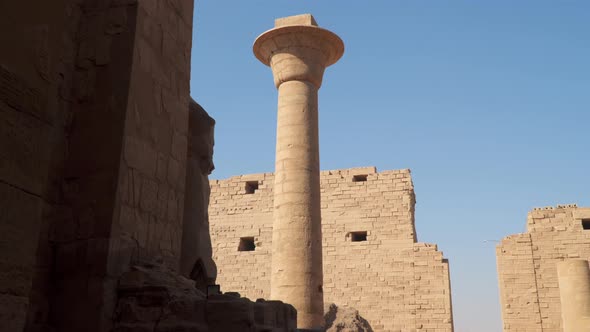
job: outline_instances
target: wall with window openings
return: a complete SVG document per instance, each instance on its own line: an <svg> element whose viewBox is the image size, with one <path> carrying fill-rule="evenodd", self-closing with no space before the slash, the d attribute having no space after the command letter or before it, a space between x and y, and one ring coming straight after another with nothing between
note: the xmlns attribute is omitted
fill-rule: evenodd
<svg viewBox="0 0 590 332"><path fill-rule="evenodd" d="M556 263L569 258L577 258L590 259L590 208L579 208L575 205L560 205L556 207L536 208L527 215L527 232L509 236L503 239L496 249L498 275L504 332L528 331L561 332L561 307L557 276Z"/></svg>
<svg viewBox="0 0 590 332"><path fill-rule="evenodd" d="M417 243L414 221L415 195L409 170L377 171L374 167L321 172L324 289L325 303L353 307L370 323L374 331L396 331L451 332L453 326L448 262L434 244ZM219 269L218 282L224 291L236 291L250 298L269 298L273 202L272 189L274 176L271 172L211 181L210 223L214 257Z"/></svg>

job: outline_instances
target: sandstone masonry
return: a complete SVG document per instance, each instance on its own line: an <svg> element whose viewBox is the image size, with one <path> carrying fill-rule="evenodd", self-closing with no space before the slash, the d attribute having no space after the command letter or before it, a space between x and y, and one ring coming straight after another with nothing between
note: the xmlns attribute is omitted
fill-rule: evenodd
<svg viewBox="0 0 590 332"><path fill-rule="evenodd" d="M409 170L386 171L378 173L374 167L320 172L322 217L324 292L325 302L357 309L375 331L413 331L446 332L453 331L453 325L448 262L435 245L417 242L414 221L415 194ZM273 213L273 173L264 173L211 181L211 198L209 211L214 258L219 270L218 281L224 291L237 291L250 298L269 297L270 283Z"/></svg>
<svg viewBox="0 0 590 332"><path fill-rule="evenodd" d="M34 0L30 1L0 1L0 169L0 331L108 332L179 331L294 331L297 313L292 306L275 301L255 302L228 295L207 296L201 290L214 281L216 273L208 235L207 206L209 194L208 175L212 169L213 120L189 98L193 11L193 0Z"/></svg>
<svg viewBox="0 0 590 332"><path fill-rule="evenodd" d="M562 332L561 306L557 270L557 263L573 258L590 259L590 208L579 208L575 205L561 205L556 207L538 208L530 212L527 219L527 232L509 236L503 239L496 249L498 275L504 332Z"/></svg>
<svg viewBox="0 0 590 332"><path fill-rule="evenodd" d="M562 315L563 332L585 332L590 331L590 267L588 261L584 259L568 259L557 264L557 270L560 293L560 299Z"/></svg>
<svg viewBox="0 0 590 332"><path fill-rule="evenodd" d="M275 27L259 36L254 43L253 50L257 58L272 69L275 84L278 90L278 105L274 197L273 243L271 269L271 298L291 303L298 311L298 328L318 330L323 325L322 258L321 214L320 201L320 166L318 116L318 93L326 67L336 62L344 53L344 45L341 39L330 31L320 28L311 14L303 14L275 20Z"/></svg>

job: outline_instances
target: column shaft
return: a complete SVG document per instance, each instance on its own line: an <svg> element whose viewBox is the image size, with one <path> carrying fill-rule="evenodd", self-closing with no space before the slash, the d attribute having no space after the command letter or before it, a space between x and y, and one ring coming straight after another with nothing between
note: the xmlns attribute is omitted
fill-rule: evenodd
<svg viewBox="0 0 590 332"><path fill-rule="evenodd" d="M341 39L333 33L317 26L315 19L309 14L304 14L275 20L275 28L265 32L257 38L253 46L254 53L261 62L271 67L274 81L279 93L274 194L274 209L271 278L271 298L292 304L296 308L298 328L304 330L320 330L324 327L323 310L323 280L320 183L319 178L318 93L325 68L335 63L344 53L344 45Z"/></svg>
<svg viewBox="0 0 590 332"><path fill-rule="evenodd" d="M590 269L587 260L576 259L574 260L568 260L557 264L557 268L561 301L562 323L564 332L586 332L590 331Z"/></svg>
<svg viewBox="0 0 590 332"><path fill-rule="evenodd" d="M271 297L294 305L298 311L298 328L316 328L323 325L323 294L322 247L319 171L318 104L317 87L304 81L290 81L280 84L279 89L274 196L274 214L272 252Z"/></svg>

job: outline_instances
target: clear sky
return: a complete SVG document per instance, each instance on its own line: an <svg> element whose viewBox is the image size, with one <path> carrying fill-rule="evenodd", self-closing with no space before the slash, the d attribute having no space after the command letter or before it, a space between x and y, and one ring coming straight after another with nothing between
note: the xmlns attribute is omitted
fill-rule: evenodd
<svg viewBox="0 0 590 332"><path fill-rule="evenodd" d="M270 69L256 60L252 53L252 43L258 35L273 26L274 18L311 12L320 25L338 34L345 42L346 50L342 59L326 71L320 94L320 144L322 170L374 165L380 170L408 168L412 170L417 198L416 223L419 241L436 243L450 260L454 312L456 332L499 332L501 325L494 243L483 240L498 240L505 236L524 231L527 212L535 207L574 203L590 207L590 1L503 1L405 1L383 0L357 1L266 0L196 1L191 83L191 94L217 121L214 178L273 171L277 96Z"/></svg>

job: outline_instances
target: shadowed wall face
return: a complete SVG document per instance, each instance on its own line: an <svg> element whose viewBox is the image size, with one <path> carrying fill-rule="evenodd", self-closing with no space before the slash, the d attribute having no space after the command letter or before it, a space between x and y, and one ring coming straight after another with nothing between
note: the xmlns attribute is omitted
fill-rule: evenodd
<svg viewBox="0 0 590 332"><path fill-rule="evenodd" d="M212 171L213 121L194 101L189 105L189 82L193 0L157 0L41 0L24 2L0 1L0 45L11 45L0 49L0 232L0 329L10 331L124 331L185 330L234 331L267 330L293 332L296 328L296 312L292 306L277 301L255 302L224 295L208 298L195 287L195 281L180 276L179 271L197 279L199 289L215 280L215 265L212 260L207 218L209 188L207 176Z"/></svg>
<svg viewBox="0 0 590 332"><path fill-rule="evenodd" d="M0 308L0 323L11 330L21 330L28 312L28 329L45 329L49 323L59 330L109 331L116 299L115 289L118 277L134 263L142 261L158 261L178 269L181 245L187 144L191 36L193 1L117 0L82 1L59 0L25 2L3 1L0 5L0 44L12 46L0 52L0 204L2 210L0 227L7 236L0 239Z"/></svg>
<svg viewBox="0 0 590 332"><path fill-rule="evenodd" d="M81 13L73 1L59 0L49 2L40 1L0 1L0 93L0 234L0 326L6 331L22 331L25 325L27 312L39 312L38 320L47 320L49 301L46 281L50 276L55 259L49 242L59 238L52 226L54 219L66 220L68 213L63 211L63 165L67 150L66 135L71 126L72 106L74 98L74 65L77 53L76 37ZM78 233L78 229L71 227L69 233Z"/></svg>

